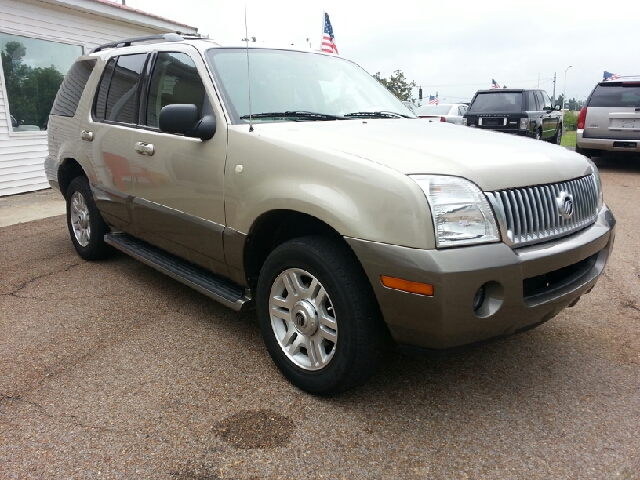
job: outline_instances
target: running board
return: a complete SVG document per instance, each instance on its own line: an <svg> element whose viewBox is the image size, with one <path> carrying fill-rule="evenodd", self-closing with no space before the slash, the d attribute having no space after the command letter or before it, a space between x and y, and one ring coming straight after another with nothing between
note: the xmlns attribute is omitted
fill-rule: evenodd
<svg viewBox="0 0 640 480"><path fill-rule="evenodd" d="M239 311L250 304L252 299L250 291L220 276L214 274L205 269L162 250L125 233L107 233L104 238L106 243L186 285L234 310Z"/></svg>

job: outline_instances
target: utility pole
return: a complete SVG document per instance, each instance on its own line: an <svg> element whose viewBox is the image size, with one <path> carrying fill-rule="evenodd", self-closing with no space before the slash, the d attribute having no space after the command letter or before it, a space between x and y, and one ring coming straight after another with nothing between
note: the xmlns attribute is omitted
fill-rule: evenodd
<svg viewBox="0 0 640 480"><path fill-rule="evenodd" d="M555 106L555 100L556 82L556 72L554 72L553 87L552 105L553 106Z"/></svg>

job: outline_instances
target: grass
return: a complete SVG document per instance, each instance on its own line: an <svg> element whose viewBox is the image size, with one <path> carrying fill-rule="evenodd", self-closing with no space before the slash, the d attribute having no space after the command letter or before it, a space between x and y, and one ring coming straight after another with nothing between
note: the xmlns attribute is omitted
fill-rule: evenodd
<svg viewBox="0 0 640 480"><path fill-rule="evenodd" d="M575 147L576 143L576 131L566 131L562 137L561 142L561 146L570 147Z"/></svg>

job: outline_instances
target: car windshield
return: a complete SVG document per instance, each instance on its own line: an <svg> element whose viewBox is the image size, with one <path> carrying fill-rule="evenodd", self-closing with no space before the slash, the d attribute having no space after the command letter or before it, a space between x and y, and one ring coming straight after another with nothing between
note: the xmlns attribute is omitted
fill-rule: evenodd
<svg viewBox="0 0 640 480"><path fill-rule="evenodd" d="M253 48L247 50L240 48L215 48L207 51L207 58L235 123L248 122L250 112L255 121L263 122L288 120L293 121L314 121L361 118L393 118L408 117L415 118L414 114L376 80L359 66L342 58L307 52ZM251 110L249 106L249 93L251 97ZM249 92L249 74L251 79Z"/></svg>
<svg viewBox="0 0 640 480"><path fill-rule="evenodd" d="M485 113L516 113L522 111L522 92L488 92L486 93L479 93L475 98L469 108L468 113L472 114Z"/></svg>
<svg viewBox="0 0 640 480"><path fill-rule="evenodd" d="M417 115L448 115L451 109L451 105L425 105L418 107L415 111Z"/></svg>

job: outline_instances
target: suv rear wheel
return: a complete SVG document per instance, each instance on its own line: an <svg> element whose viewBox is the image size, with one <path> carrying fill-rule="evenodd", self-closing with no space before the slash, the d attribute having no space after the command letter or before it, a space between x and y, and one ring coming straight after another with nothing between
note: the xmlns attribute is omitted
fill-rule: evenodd
<svg viewBox="0 0 640 480"><path fill-rule="evenodd" d="M85 176L78 176L73 179L68 187L66 196L67 210L67 223L70 234L71 240L78 254L85 260L95 260L105 258L113 252L112 248L104 242L104 235L109 232L109 228L100 215L93 199L88 180Z"/></svg>
<svg viewBox="0 0 640 480"><path fill-rule="evenodd" d="M257 314L265 344L272 358L285 377L299 388L313 394L333 395L360 385L375 372L381 360L383 343L383 326L377 302L367 278L352 252L338 239L312 236L295 239L282 244L269 255L262 268L257 287Z"/></svg>

